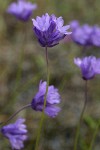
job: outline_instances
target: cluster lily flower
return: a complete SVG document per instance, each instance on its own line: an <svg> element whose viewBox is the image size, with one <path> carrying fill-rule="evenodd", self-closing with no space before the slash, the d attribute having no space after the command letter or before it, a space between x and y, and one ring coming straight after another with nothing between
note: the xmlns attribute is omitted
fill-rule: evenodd
<svg viewBox="0 0 100 150"><path fill-rule="evenodd" d="M52 85L51 84L48 88L47 98L46 101L46 105L44 109L45 114L51 117L53 117L57 116L58 113L61 109L57 106L55 105L58 104L59 104L61 100L60 98L60 94L58 93L58 89L57 89ZM47 82L45 80L44 82L40 81L39 88L39 90L33 99L31 103L32 110L33 109L36 111L43 111L44 103L44 97L45 95Z"/></svg>
<svg viewBox="0 0 100 150"><path fill-rule="evenodd" d="M21 118L19 119L15 122L16 123L6 125L5 127L4 125L1 129L1 133L7 138L8 138L11 144L12 149L20 150L20 149L24 148L24 144L23 143L26 139L27 141L27 131L25 123L24 125L25 119Z"/></svg>
<svg viewBox="0 0 100 150"><path fill-rule="evenodd" d="M74 62L81 70L82 74L82 78L85 80L89 80L93 78L95 78L93 77L97 74L100 74L100 58L96 58L95 56L87 56L89 57L85 57L81 59L80 58L76 58L75 57Z"/></svg>
<svg viewBox="0 0 100 150"><path fill-rule="evenodd" d="M46 91L47 82L45 80L44 82L40 81L39 88L38 92L36 94L32 100L31 103L25 106L24 106L19 110L12 115L8 121L10 120L17 114L24 109L28 108L29 107L30 107L36 111L42 111L40 112L44 111L44 113L50 117L54 118L55 117L56 117L61 109L59 109L61 108L55 105L58 104L59 104L61 100L60 98L60 94L58 93L58 89L57 89L52 85L48 86L48 89L46 101L46 105L44 108L44 99ZM8 138L11 144L12 149L14 149L19 150L23 148L24 146L23 142L26 140L27 140L27 131L25 123L24 125L25 119L21 118L19 119L15 122L15 123L7 125L2 127L1 130L0 130L3 135L7 138Z"/></svg>
<svg viewBox="0 0 100 150"><path fill-rule="evenodd" d="M78 21L73 21L70 23L72 31L72 35L71 36L73 41L78 44L81 45L85 46L92 45L91 37L92 31L92 27L87 24L85 24L82 26L79 25Z"/></svg>
<svg viewBox="0 0 100 150"><path fill-rule="evenodd" d="M94 46L100 47L100 27L96 26L94 26L93 29L93 33L91 37L92 41Z"/></svg>
<svg viewBox="0 0 100 150"><path fill-rule="evenodd" d="M42 17L37 16L35 21L35 19L32 19L33 23L33 29L37 38L39 42L42 47L52 47L60 43L58 42L61 40L67 35L71 34L72 33L67 31L70 27L70 25L63 26L64 22L63 18L61 17L57 18L53 13L50 17L47 12L44 16L43 14Z"/></svg>
<svg viewBox="0 0 100 150"><path fill-rule="evenodd" d="M10 4L7 10L7 12L13 15L18 19L24 21L28 21L31 15L32 15L32 11L36 9L37 7L37 5L35 4L30 3L32 2L28 2L25 0L17 0L17 3L14 2Z"/></svg>
<svg viewBox="0 0 100 150"><path fill-rule="evenodd" d="M70 23L70 24L72 31L72 35L71 33L72 40L76 43L80 45L87 46L95 46L99 47L100 45L100 29L99 27L95 25L94 26L90 26L87 24L83 24L85 25L80 26L79 22L76 20L75 20Z"/></svg>

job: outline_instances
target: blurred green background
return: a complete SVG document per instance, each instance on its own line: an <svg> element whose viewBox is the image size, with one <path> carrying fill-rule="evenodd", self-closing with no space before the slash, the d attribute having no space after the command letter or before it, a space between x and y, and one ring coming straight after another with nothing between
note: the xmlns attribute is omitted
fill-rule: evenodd
<svg viewBox="0 0 100 150"><path fill-rule="evenodd" d="M46 80L46 70L45 53L44 49L39 44L32 30L32 23L31 19L26 23L22 22L18 20L13 16L6 13L7 6L14 0L4 1L0 0L0 122L8 119L12 114L23 106L31 102L32 99L38 90L38 85L40 80ZM50 84L52 84L59 89L61 96L62 101L60 105L61 109L62 109L58 116L54 119L52 119L46 116L42 131L39 148L41 150L73 150L73 146L76 128L79 118L84 102L84 82L81 78L81 74L79 69L75 65L73 62L74 57L82 56L82 47L77 45L70 40L70 36L67 39L62 41L59 45L48 49L49 57L50 79ZM72 0L29 0L38 5L38 9L33 12L32 18L36 18L37 15L40 16L45 13L54 14L58 17L61 16L64 18L65 24L69 24L70 21L77 19L81 24L88 23L90 26L95 24L100 25L100 0L76 0L78 1ZM100 76L96 76L94 80L89 81L88 88L88 102L84 117L83 123L81 129L81 133L79 146L79 150L87 150L91 140L92 136L100 117ZM12 121L13 122L19 117L25 117L28 128L28 133L29 137L25 144L25 150L34 150L37 132L41 115L41 112L36 112L30 109L26 109L16 116ZM91 47L85 50L85 55L94 55L100 58L100 48ZM8 141L0 135L0 149L7 150L11 150L10 145ZM97 136L93 150L100 150L100 134L99 131Z"/></svg>

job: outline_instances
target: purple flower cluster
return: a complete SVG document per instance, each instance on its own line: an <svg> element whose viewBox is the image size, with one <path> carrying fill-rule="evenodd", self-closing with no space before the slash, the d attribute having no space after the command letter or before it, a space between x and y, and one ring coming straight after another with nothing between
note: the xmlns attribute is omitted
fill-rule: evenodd
<svg viewBox="0 0 100 150"><path fill-rule="evenodd" d="M32 15L32 11L36 9L37 7L37 5L35 4L30 3L32 2L28 2L25 0L17 0L17 3L13 2L12 5L11 3L7 10L7 12L13 15L18 19L23 20L21 21L25 21L29 20L30 16Z"/></svg>
<svg viewBox="0 0 100 150"><path fill-rule="evenodd" d="M83 45L85 46L93 44L91 42L92 27L91 27L87 24L85 24L82 26L79 25L78 21L73 21L70 23L72 31L72 35L70 36L72 36L72 40L78 44Z"/></svg>
<svg viewBox="0 0 100 150"><path fill-rule="evenodd" d="M25 120L26 119L19 118L21 119L18 119L15 123L4 126L1 128L1 133L7 138L8 138L11 144L13 150L14 149L19 150L23 148L24 147L23 143L27 138L27 134L26 136L27 132L26 125L24 124Z"/></svg>
<svg viewBox="0 0 100 150"><path fill-rule="evenodd" d="M37 36L37 38L42 47L52 47L58 44L59 44L60 39L61 40L67 35L71 34L72 33L67 31L70 27L69 25L63 26L64 22L64 19L63 21L62 17L57 18L55 15L51 15L50 17L47 13L44 15L42 15L42 17L37 16L35 21L35 19L32 19L34 27L33 28L34 31L36 36Z"/></svg>
<svg viewBox="0 0 100 150"><path fill-rule="evenodd" d="M80 45L87 46L98 46L99 48L100 44L100 28L97 26L92 26L94 27L87 25L89 24L85 24L81 26L80 26L78 21L75 20L70 23L70 24L72 31L72 35L71 33L72 40L76 43Z"/></svg>
<svg viewBox="0 0 100 150"><path fill-rule="evenodd" d="M60 110L60 108L54 105L61 103L60 102L60 96L58 92L58 89L57 89L52 85L48 87L48 91L47 96L46 105L44 110L45 114L46 114L51 117L55 117L58 113ZM33 99L31 103L32 110L33 109L37 111L43 111L44 102L44 98L46 90L46 85L47 85L46 81L42 82L43 81L40 81L39 88L39 90Z"/></svg>
<svg viewBox="0 0 100 150"><path fill-rule="evenodd" d="M100 27L96 26L94 26L93 29L93 34L91 36L92 41L94 46L100 47Z"/></svg>
<svg viewBox="0 0 100 150"><path fill-rule="evenodd" d="M96 74L100 74L100 58L97 59L97 58L93 56L88 56L90 57L84 57L83 59L77 58L74 59L74 63L81 69L83 79L85 80L89 80L93 78Z"/></svg>

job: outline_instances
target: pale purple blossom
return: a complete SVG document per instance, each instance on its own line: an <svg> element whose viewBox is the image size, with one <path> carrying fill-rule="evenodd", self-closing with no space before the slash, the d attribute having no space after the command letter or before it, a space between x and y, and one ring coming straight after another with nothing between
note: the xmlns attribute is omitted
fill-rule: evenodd
<svg viewBox="0 0 100 150"><path fill-rule="evenodd" d="M78 44L84 46L93 46L100 47L100 27L97 25L91 26L87 24L82 25L81 26L77 20L74 20L70 22L70 26L72 31L71 37L72 41L73 41Z"/></svg>
<svg viewBox="0 0 100 150"><path fill-rule="evenodd" d="M93 32L91 38L92 42L94 46L100 47L100 27L96 26L93 27Z"/></svg>
<svg viewBox="0 0 100 150"><path fill-rule="evenodd" d="M7 9L7 12L13 15L18 19L23 20L21 21L25 21L29 20L29 19L32 14L33 10L34 10L38 7L37 6L36 4L32 4L31 2L27 2L26 0L17 0L17 2L15 2L11 3Z"/></svg>
<svg viewBox="0 0 100 150"><path fill-rule="evenodd" d="M52 85L51 84L48 88L47 98L46 101L46 105L44 110L45 114L46 114L51 117L55 117L57 115L60 110L61 109L57 106L55 105L58 104L59 104L61 100L60 99L60 94L58 93L58 89L57 89ZM31 105L32 109L33 109L37 111L43 111L44 103L44 98L46 91L46 87L47 83L45 80L44 82L40 81L39 88L39 89L37 93L33 99L31 103Z"/></svg>
<svg viewBox="0 0 100 150"><path fill-rule="evenodd" d="M1 133L7 138L8 138L11 144L12 149L20 150L20 149L24 148L24 144L23 143L27 138L27 131L25 123L24 125L25 119L21 118L19 119L15 122L16 123L5 125L7 126L3 126L1 129Z"/></svg>
<svg viewBox="0 0 100 150"><path fill-rule="evenodd" d="M71 25L72 32L71 36L73 41L78 44L81 45L85 46L89 46L92 45L91 36L93 31L92 27L87 24L85 24L82 26L81 27L77 21L73 21L73 23L72 21L70 25Z"/></svg>
<svg viewBox="0 0 100 150"><path fill-rule="evenodd" d="M67 31L70 27L70 25L68 25L64 26L64 21L62 17L57 18L53 13L50 17L47 12L44 16L43 14L42 17L37 16L35 21L35 19L32 19L33 23L33 29L38 40L42 47L52 47L58 44L59 44L60 40L61 40L67 35L71 34L72 33Z"/></svg>
<svg viewBox="0 0 100 150"><path fill-rule="evenodd" d="M87 56L89 57L85 57L81 59L80 58L76 58L74 59L74 63L81 69L82 77L84 80L88 80L93 78L96 74L100 74L100 58L96 58L95 56Z"/></svg>
<svg viewBox="0 0 100 150"><path fill-rule="evenodd" d="M73 31L80 26L78 21L76 20L74 20L70 22L70 26L72 30Z"/></svg>

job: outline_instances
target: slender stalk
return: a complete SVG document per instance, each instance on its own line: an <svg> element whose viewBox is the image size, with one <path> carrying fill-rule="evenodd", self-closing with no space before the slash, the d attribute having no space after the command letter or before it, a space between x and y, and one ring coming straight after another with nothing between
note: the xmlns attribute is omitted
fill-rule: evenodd
<svg viewBox="0 0 100 150"><path fill-rule="evenodd" d="M44 98L44 103L43 110L40 122L38 131L36 141L35 150L38 150L39 142L42 128L44 120L45 117L44 112L45 109L47 96L49 83L49 67L48 58L48 54L47 47L45 47L46 58L47 70L47 81L46 90Z"/></svg>
<svg viewBox="0 0 100 150"><path fill-rule="evenodd" d="M31 106L31 104L28 104L22 107L22 108L17 111L11 116L9 118L6 122L1 122L0 125L3 124L1 125L5 125L7 123L12 119L20 112L25 109Z"/></svg>
<svg viewBox="0 0 100 150"><path fill-rule="evenodd" d="M98 123L93 135L90 145L89 150L92 150L93 148L94 143L96 139L99 129L100 125L100 122Z"/></svg>
<svg viewBox="0 0 100 150"><path fill-rule="evenodd" d="M85 82L85 99L84 104L80 117L77 127L75 139L74 146L74 150L77 150L78 138L79 138L80 128L82 121L84 113L86 107L87 101L87 79Z"/></svg>

